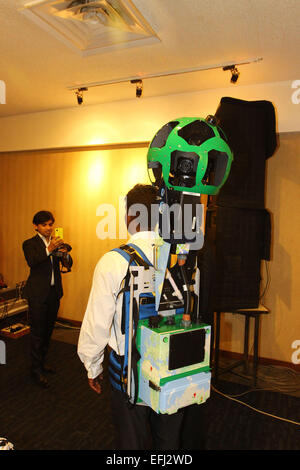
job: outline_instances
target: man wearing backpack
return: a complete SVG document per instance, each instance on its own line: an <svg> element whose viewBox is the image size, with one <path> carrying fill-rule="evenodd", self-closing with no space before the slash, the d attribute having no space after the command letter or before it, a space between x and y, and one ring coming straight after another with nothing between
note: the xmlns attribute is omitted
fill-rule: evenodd
<svg viewBox="0 0 300 470"><path fill-rule="evenodd" d="M99 261L95 269L92 286L85 315L82 324L78 345L78 354L87 371L89 385L96 393L101 394L102 388L101 381L102 377L104 353L107 345L114 351L114 356L122 361L125 348L125 336L122 332L122 315L123 295L119 295L128 270L128 261L116 251L112 250L104 255ZM116 430L117 440L116 444L118 450L143 450L147 449L164 450L175 450L180 448L180 435L183 422L184 408L171 415L157 413L147 406L138 403L133 406L126 402L123 392L112 386L111 395L111 406L113 422ZM157 192L154 186L148 185L137 185L127 193L127 227L131 236L126 245L134 245L138 251L143 253L149 262L153 264L153 255L155 246L158 241L158 237L154 229L157 219L158 211ZM147 209L146 214L132 215L130 210L136 204L141 204ZM152 216L156 213L156 217Z"/></svg>

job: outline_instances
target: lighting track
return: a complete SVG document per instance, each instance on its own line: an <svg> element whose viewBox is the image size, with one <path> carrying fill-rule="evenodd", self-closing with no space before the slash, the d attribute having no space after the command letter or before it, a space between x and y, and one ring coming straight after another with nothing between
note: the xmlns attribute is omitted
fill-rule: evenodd
<svg viewBox="0 0 300 470"><path fill-rule="evenodd" d="M143 80L171 76L179 75L196 72L202 71L206 71L216 69L222 69L226 67L245 65L258 62L264 59L260 57L258 58L253 58L238 62L233 61L215 65L199 67L195 67L186 69L181 69L173 71L169 71L161 73L148 74L140 76L132 76L103 81L87 83L78 84L76 85L68 86L67 89L72 91L84 88L90 88L114 84L118 84L126 82L132 82L138 80Z"/></svg>

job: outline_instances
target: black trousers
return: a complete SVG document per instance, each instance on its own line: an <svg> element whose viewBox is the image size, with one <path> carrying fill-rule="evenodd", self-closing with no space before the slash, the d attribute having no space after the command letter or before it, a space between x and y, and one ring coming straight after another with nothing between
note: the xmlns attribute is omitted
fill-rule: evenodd
<svg viewBox="0 0 300 470"><path fill-rule="evenodd" d="M48 297L42 302L37 299L29 299L29 314L31 341L30 340L31 348L31 373L41 373L49 347L51 337L59 308L60 302L55 287L51 286Z"/></svg>
<svg viewBox="0 0 300 470"><path fill-rule="evenodd" d="M156 413L147 406L139 405L132 407L128 407L123 394L115 389L111 388L111 414L116 433L116 448L119 450L207 450L206 436L208 421L207 417L208 411L208 402L198 405L192 405L182 409L172 415L161 415Z"/></svg>
<svg viewBox="0 0 300 470"><path fill-rule="evenodd" d="M147 406L139 405L129 406L125 400L124 395L119 391L111 388L111 413L116 432L116 445L118 450L176 450L180 449L180 443L182 427L184 416L184 409L180 410L176 413L171 415L163 414L157 414Z"/></svg>

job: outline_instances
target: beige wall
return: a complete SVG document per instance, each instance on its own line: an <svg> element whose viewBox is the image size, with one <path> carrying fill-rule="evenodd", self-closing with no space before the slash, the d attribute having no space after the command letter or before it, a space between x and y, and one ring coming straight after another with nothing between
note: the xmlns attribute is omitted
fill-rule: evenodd
<svg viewBox="0 0 300 470"><path fill-rule="evenodd" d="M118 209L120 195L124 195L137 181L148 182L146 170L146 147L139 148L111 148L106 150L25 152L0 154L0 216L1 220L0 237L0 270L9 284L13 284L26 278L28 271L21 248L22 241L34 235L31 222L34 212L43 209L53 210L58 226L63 226L65 239L73 248L74 266L71 273L64 276L64 286L65 294L61 305L60 316L80 321L84 313L95 265L100 256L109 249L119 244L121 240L99 240L95 231L101 218L95 214L101 203L111 203ZM300 275L299 238L300 229L299 192L300 170L300 132L280 135L280 148L267 164L267 183L266 206L272 213L273 230L272 260L269 264L270 284L263 303L271 310L270 316L263 318L261 328L260 356L290 362L292 352L291 345L293 341L300 338L300 304L298 289ZM241 353L243 345L243 320L237 316L233 321L231 315L226 315L222 327L221 348ZM266 281L266 272L263 268L263 288Z"/></svg>
<svg viewBox="0 0 300 470"><path fill-rule="evenodd" d="M125 195L136 182L148 182L146 159L147 148L98 150L75 152L44 152L5 154L0 154L0 186L1 190L0 207L0 270L3 274L7 283L11 285L27 278L29 271L22 252L22 242L35 234L32 223L32 217L37 211L46 209L54 212L57 226L63 227L65 241L71 244L74 263L71 273L63 275L64 294L59 315L66 318L82 321L86 305L94 268L100 256L110 249L119 245L121 241L112 239L101 240L97 237L96 228L102 217L95 215L100 204L114 204L118 213L119 195ZM127 237L126 229L123 223L123 231ZM117 237L119 236L117 223Z"/></svg>
<svg viewBox="0 0 300 470"><path fill-rule="evenodd" d="M214 114L222 97L227 96L248 101L263 100L268 100L273 103L276 111L278 132L289 132L300 131L299 108L300 110L299 91L293 88L294 80L281 82L267 83L252 85L230 85L226 88L201 90L196 92L184 93L153 97L147 97L146 91L141 99L133 99L125 101L118 101L95 105L89 105L88 95L83 105L79 107L74 96L74 106L70 108L51 111L4 117L0 118L1 130L0 151L8 151L75 147L90 145L150 141L159 128L170 120L183 116L196 116L205 117L209 114Z"/></svg>

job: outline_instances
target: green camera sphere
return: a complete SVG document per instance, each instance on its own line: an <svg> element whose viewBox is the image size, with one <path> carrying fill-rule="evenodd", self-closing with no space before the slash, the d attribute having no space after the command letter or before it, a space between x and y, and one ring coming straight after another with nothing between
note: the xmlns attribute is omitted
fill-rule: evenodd
<svg viewBox="0 0 300 470"><path fill-rule="evenodd" d="M147 155L149 176L153 184L160 185L163 181L167 187L179 191L201 194L216 195L225 182L229 174L233 156L224 133L215 123L213 115L205 119L197 117L185 117L173 120L164 125L156 134L150 144Z"/></svg>

